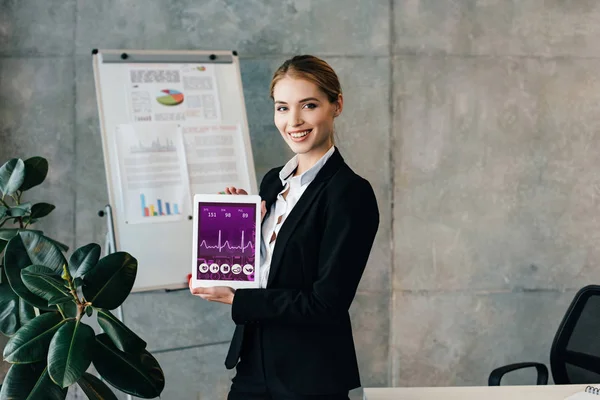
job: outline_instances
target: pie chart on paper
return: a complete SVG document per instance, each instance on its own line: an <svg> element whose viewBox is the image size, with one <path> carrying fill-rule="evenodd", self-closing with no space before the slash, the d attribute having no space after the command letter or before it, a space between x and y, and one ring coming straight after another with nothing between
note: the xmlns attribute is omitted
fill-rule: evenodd
<svg viewBox="0 0 600 400"><path fill-rule="evenodd" d="M166 90L161 90L160 94L155 98L159 103L166 106L175 106L181 104L184 100L184 94L176 90L168 89L164 89Z"/></svg>

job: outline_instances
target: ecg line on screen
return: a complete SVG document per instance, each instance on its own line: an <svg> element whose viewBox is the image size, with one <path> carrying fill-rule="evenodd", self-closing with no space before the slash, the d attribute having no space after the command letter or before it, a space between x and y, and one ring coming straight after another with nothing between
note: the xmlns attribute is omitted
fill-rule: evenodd
<svg viewBox="0 0 600 400"><path fill-rule="evenodd" d="M223 248L227 247L230 250L241 250L243 253L249 247L253 248L252 242L250 240L246 245L244 242L244 231L242 231L240 245L238 246L233 246L229 244L229 241L225 241L222 245L221 240L221 230L219 230L219 235L218 244L214 245L208 245L204 239L200 244L201 249L203 247L207 249L218 249L219 252L221 252Z"/></svg>

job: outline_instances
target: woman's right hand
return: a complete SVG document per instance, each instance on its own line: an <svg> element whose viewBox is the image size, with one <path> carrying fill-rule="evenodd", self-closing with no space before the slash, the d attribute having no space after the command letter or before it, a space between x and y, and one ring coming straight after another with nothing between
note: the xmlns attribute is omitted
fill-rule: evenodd
<svg viewBox="0 0 600 400"><path fill-rule="evenodd" d="M225 194L240 195L248 195L247 191L246 191L243 189L236 188L232 186L225 188Z"/></svg>
<svg viewBox="0 0 600 400"><path fill-rule="evenodd" d="M230 186L225 188L224 194L237 195L248 195L247 191L243 189L239 188L236 188L232 186ZM261 203L261 221L263 220L266 213L266 202L263 200Z"/></svg>

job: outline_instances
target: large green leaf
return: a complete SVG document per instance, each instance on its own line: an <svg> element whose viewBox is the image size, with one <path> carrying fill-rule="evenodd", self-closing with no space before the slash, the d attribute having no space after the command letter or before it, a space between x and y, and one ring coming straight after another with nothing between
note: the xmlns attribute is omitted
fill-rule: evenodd
<svg viewBox="0 0 600 400"><path fill-rule="evenodd" d="M20 231L19 234L26 249L29 257L33 264L42 265L51 269L59 275L61 275L63 271L63 266L68 263L59 248L55 243L55 241L40 234L30 231Z"/></svg>
<svg viewBox="0 0 600 400"><path fill-rule="evenodd" d="M51 378L55 383L64 388L78 381L91 363L94 345L94 330L89 326L78 321L71 320L62 326L56 333L51 341L48 356L48 367Z"/></svg>
<svg viewBox="0 0 600 400"><path fill-rule="evenodd" d="M24 181L25 177L25 164L21 159L15 158L5 163L0 169L0 191L5 195L12 195L18 190Z"/></svg>
<svg viewBox="0 0 600 400"><path fill-rule="evenodd" d="M25 178L23 182L20 187L20 190L23 191L27 190L42 183L45 179L47 175L48 171L48 163L46 159L42 157L33 157L24 161L25 173Z"/></svg>
<svg viewBox="0 0 600 400"><path fill-rule="evenodd" d="M95 267L88 271L84 279L83 293L87 301L91 302L95 308L103 308L111 310L116 308L122 304L129 294L134 284L137 271L137 260L129 254L125 252L117 252L108 255L100 260Z"/></svg>
<svg viewBox="0 0 600 400"><path fill-rule="evenodd" d="M57 330L66 322L59 313L47 313L38 316L20 329L7 343L3 352L4 359L9 362L21 364L39 362L46 360L50 343Z"/></svg>
<svg viewBox="0 0 600 400"><path fill-rule="evenodd" d="M49 306L50 305L61 304L73 300L73 297L65 286L65 281L61 278L55 275L52 270L40 265L32 265L21 270L21 278L26 287L34 294L47 300Z"/></svg>
<svg viewBox="0 0 600 400"><path fill-rule="evenodd" d="M68 318L76 318L78 313L78 311L77 304L73 301L61 304L57 304L57 308L62 311L64 315Z"/></svg>
<svg viewBox="0 0 600 400"><path fill-rule="evenodd" d="M55 206L51 204L42 202L43 203L38 203L34 204L31 208L31 213L30 218L34 218L38 219L46 216L50 213L55 209Z"/></svg>
<svg viewBox="0 0 600 400"><path fill-rule="evenodd" d="M76 288L78 288L82 287L84 282L83 279L84 278L79 277L78 278L74 278L74 284Z"/></svg>
<svg viewBox="0 0 600 400"><path fill-rule="evenodd" d="M56 310L55 306L49 306L46 300L30 292L21 279L21 270L33 264L34 264L30 258L27 250L19 234L10 240L6 248L4 257L5 269L6 274L11 287L17 295L35 307L48 310Z"/></svg>
<svg viewBox="0 0 600 400"><path fill-rule="evenodd" d="M165 383L164 374L157 360L146 350L137 354L127 354L117 349L110 339L107 334L101 334L96 337L96 344L93 362L97 370L104 379L113 386L122 391L131 395L143 398L154 398L159 396L164 388Z"/></svg>
<svg viewBox="0 0 600 400"><path fill-rule="evenodd" d="M26 301L19 297L19 317L21 325L22 326L28 323L29 321L33 320L36 316L36 312L33 306L26 302Z"/></svg>
<svg viewBox="0 0 600 400"><path fill-rule="evenodd" d="M73 278L82 277L97 264L101 254L101 249L99 245L95 243L91 243L82 247L81 247L74 252L70 258L69 263L69 269L70 273Z"/></svg>
<svg viewBox="0 0 600 400"><path fill-rule="evenodd" d="M32 364L18 364L12 365L4 379L0 393L0 399L21 400L65 400L68 389L62 389L52 382L50 378L46 366L46 362Z"/></svg>
<svg viewBox="0 0 600 400"><path fill-rule="evenodd" d="M8 241L17 235L20 230L21 229L15 228L4 228L0 229L0 239L5 240L3 241Z"/></svg>
<svg viewBox="0 0 600 400"><path fill-rule="evenodd" d="M46 237L47 241L48 240L59 248L63 251L65 252L69 250L69 247L66 245L51 238Z"/></svg>
<svg viewBox="0 0 600 400"><path fill-rule="evenodd" d="M7 211L7 215L8 215L12 217L21 217L27 214L31 209L31 204L30 202L26 202L15 206L10 207Z"/></svg>
<svg viewBox="0 0 600 400"><path fill-rule="evenodd" d="M7 213L7 207L0 205L0 219L5 217Z"/></svg>
<svg viewBox="0 0 600 400"><path fill-rule="evenodd" d="M0 238L0 253L1 255L4 249L8 243L8 241L2 240Z"/></svg>
<svg viewBox="0 0 600 400"><path fill-rule="evenodd" d="M143 340L111 313L107 310L97 309L98 317L98 322L103 331L108 335L119 350L132 354L141 352L142 350L146 348L147 343Z"/></svg>
<svg viewBox="0 0 600 400"><path fill-rule="evenodd" d="M12 336L18 331L21 326L19 319L19 296L16 295L7 283L3 283L0 287L0 332L7 336Z"/></svg>
<svg viewBox="0 0 600 400"><path fill-rule="evenodd" d="M9 284L8 283L8 279L6 276L5 268L1 259L0 260L0 284L5 283Z"/></svg>
<svg viewBox="0 0 600 400"><path fill-rule="evenodd" d="M43 232L38 230L32 230L16 228L3 228L5 229L0 229L0 239L8 242L10 240L14 237L21 231L28 231L33 232L39 234L43 234Z"/></svg>
<svg viewBox="0 0 600 400"><path fill-rule="evenodd" d="M26 225L24 226L32 225L38 222L39 220L35 218L25 217L24 219L23 217L23 223Z"/></svg>
<svg viewBox="0 0 600 400"><path fill-rule="evenodd" d="M33 307L22 299L13 291L8 282L0 284L0 332L7 336L12 336L25 324L35 317L35 312Z"/></svg>
<svg viewBox="0 0 600 400"><path fill-rule="evenodd" d="M110 388L106 384L96 377L86 372L77 382L87 396L89 400L118 400L117 398Z"/></svg>

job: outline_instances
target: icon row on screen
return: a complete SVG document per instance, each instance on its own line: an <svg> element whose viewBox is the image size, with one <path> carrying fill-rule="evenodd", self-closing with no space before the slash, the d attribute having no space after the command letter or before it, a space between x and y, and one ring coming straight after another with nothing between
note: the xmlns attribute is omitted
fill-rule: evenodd
<svg viewBox="0 0 600 400"><path fill-rule="evenodd" d="M224 274L232 273L238 275L243 272L244 274L249 276L254 273L254 268L251 264L247 264L242 267L240 264L234 264L231 266L225 263L220 265L213 263L211 264L203 263L199 265L199 271L202 273L206 273L209 271L212 273L216 273L220 272Z"/></svg>

